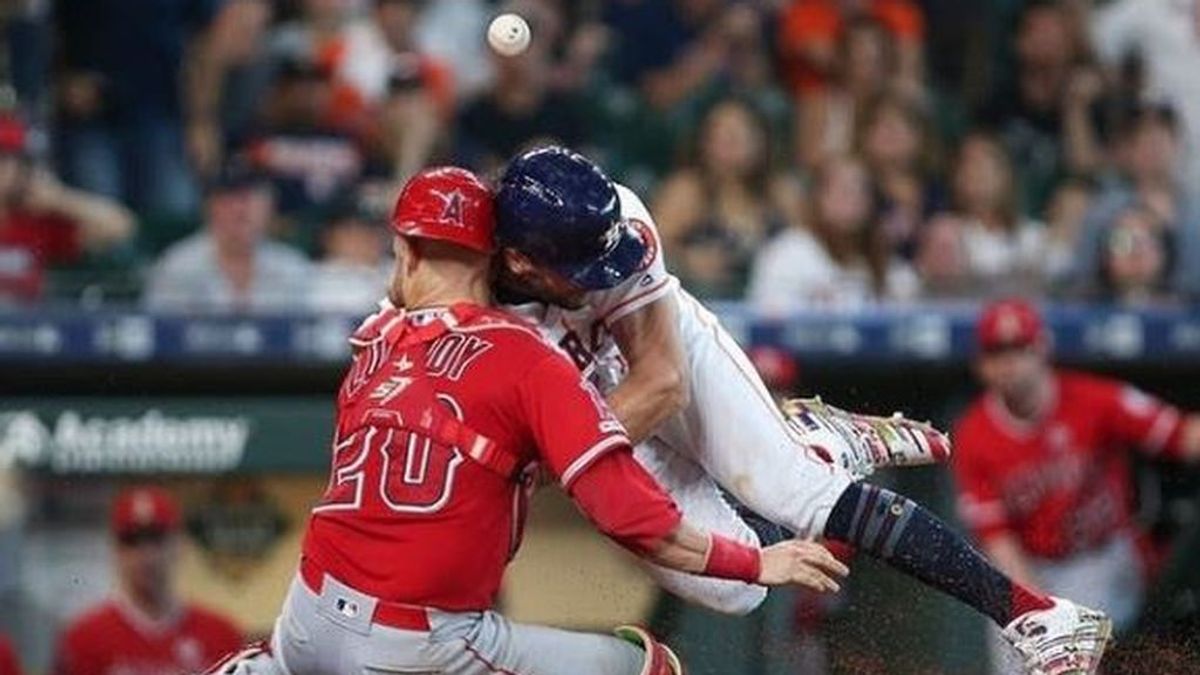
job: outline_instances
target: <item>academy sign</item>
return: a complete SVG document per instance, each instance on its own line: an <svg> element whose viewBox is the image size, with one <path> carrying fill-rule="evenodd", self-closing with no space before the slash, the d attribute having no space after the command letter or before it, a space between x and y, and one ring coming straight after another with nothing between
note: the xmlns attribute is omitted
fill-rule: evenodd
<svg viewBox="0 0 1200 675"><path fill-rule="evenodd" d="M233 470L242 463L252 428L251 419L237 415L168 413L152 408L133 414L97 414L69 408L50 413L26 409L0 413L0 468L16 465L58 473L211 473Z"/></svg>

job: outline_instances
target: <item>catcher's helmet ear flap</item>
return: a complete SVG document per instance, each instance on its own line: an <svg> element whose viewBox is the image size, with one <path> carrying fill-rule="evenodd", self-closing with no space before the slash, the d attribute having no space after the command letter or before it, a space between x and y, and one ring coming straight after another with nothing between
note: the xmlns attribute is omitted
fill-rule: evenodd
<svg viewBox="0 0 1200 675"><path fill-rule="evenodd" d="M464 169L453 167L439 167L420 172L407 182L398 197L391 221L394 232L406 236L440 240L483 253L491 253L495 246L495 216L492 192L475 174Z"/></svg>
<svg viewBox="0 0 1200 675"><path fill-rule="evenodd" d="M620 200L615 186L599 167L581 155L562 147L550 146L525 153L512 160L504 172L496 196L498 244L520 251L538 263L550 267L580 287L590 290L610 289L638 271L648 246L642 232L621 218Z"/></svg>

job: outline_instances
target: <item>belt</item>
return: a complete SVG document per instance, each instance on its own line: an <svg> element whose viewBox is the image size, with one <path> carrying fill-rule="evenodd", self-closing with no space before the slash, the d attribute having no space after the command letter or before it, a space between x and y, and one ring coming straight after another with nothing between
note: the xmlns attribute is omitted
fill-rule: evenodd
<svg viewBox="0 0 1200 675"><path fill-rule="evenodd" d="M430 624L427 609L420 606L377 600L371 619L372 623L402 630L422 631L426 632L430 630ZM326 574L317 563L308 558L301 558L299 569L300 576L306 586L316 595L321 593Z"/></svg>

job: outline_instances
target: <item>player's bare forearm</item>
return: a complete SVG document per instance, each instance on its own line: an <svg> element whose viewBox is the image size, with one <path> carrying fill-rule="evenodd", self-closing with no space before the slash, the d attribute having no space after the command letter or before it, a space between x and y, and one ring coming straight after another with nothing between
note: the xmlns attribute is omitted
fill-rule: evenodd
<svg viewBox="0 0 1200 675"><path fill-rule="evenodd" d="M661 566L681 571L698 574L705 569L710 542L707 536L685 522L681 522L675 530L662 539L659 545L645 556L649 560Z"/></svg>
<svg viewBox="0 0 1200 675"><path fill-rule="evenodd" d="M988 556L998 569L1014 581L1030 588L1038 588L1039 584L1035 578L1026 556L1018 540L1012 534L1001 534L991 537L983 543L983 547Z"/></svg>
<svg viewBox="0 0 1200 675"><path fill-rule="evenodd" d="M629 365L627 377L606 397L610 408L625 427L632 442L636 444L650 435L659 424L687 405L689 386L685 354L677 327L677 307L674 294L669 294L614 322L610 329L618 346Z"/></svg>

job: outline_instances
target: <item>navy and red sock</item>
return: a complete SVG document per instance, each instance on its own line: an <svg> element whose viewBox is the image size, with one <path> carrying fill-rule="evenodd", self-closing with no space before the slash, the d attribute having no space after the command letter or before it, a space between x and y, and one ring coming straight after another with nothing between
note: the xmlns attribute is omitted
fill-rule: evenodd
<svg viewBox="0 0 1200 675"><path fill-rule="evenodd" d="M1050 599L1014 582L998 570L970 543L931 512L912 501L888 490L864 483L853 483L841 496L831 512L824 533L830 539L845 542L894 568L958 599L988 616L1001 626L1030 611L1052 607Z"/></svg>

